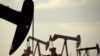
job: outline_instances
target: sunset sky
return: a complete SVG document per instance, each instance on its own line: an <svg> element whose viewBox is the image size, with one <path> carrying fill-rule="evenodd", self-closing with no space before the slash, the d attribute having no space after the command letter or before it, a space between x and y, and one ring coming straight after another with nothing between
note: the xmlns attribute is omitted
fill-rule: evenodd
<svg viewBox="0 0 100 56"><path fill-rule="evenodd" d="M39 39L44 41L48 41L49 37L49 35L59 34L62 35L71 36L75 37L79 34L81 37L81 43L80 48L83 47L95 47L97 43L98 43L100 47L100 0L33 0L34 2L35 7L34 18L34 37L38 38ZM0 56L9 56L9 52L14 35L17 25L15 25L11 23L0 18ZM25 0L0 0L0 4L2 4L11 8L18 11L21 11L23 2ZM21 56L23 52L24 49L26 49L26 40L28 36L32 36L32 26L25 40L18 50L11 56ZM68 40L68 44L69 56L75 56L76 54L75 49L76 43L77 42ZM59 39L54 42L54 46L57 48L57 53L61 53L62 48L64 40L63 39ZM44 54L50 54L49 50L45 51L45 46L43 45L41 45L41 53ZM91 52L90 50L90 56L96 56L97 54L96 50L92 50ZM63 56L66 56L65 52L64 50Z"/></svg>

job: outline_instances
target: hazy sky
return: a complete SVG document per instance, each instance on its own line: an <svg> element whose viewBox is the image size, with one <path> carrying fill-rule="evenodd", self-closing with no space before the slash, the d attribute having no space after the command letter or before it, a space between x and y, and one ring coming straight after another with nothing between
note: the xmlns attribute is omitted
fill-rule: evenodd
<svg viewBox="0 0 100 56"><path fill-rule="evenodd" d="M96 42L97 43L100 45L100 14L100 0L33 0L35 5L34 20L34 36L44 41L48 41L49 35L59 34L69 36L75 36L75 38L77 34L80 34L81 36L81 46L79 47L92 47L96 46ZM10 46L14 36L15 28L16 30L16 25L13 24L9 22L2 19L0 19L0 55L3 56L9 56L8 53L9 55ZM22 5L24 0L0 0L0 3L14 9L18 11L21 11ZM75 56L76 55L75 50L76 49L75 46L76 46L75 43L77 42L69 41L68 42L68 46L69 54L71 54L71 56ZM12 56L21 56L23 52L24 49L26 49L26 39L21 46ZM54 42L54 46L57 47L57 53L60 53L63 45L63 40L58 39L58 40ZM44 47L40 48L44 50L40 51L44 54L50 54L50 52L49 51L45 51L43 48L45 48L44 44L43 46ZM92 56L96 56L96 50L94 50L90 52L90 55ZM31 28L29 33L28 35L32 36L32 28ZM62 55L65 56L65 53Z"/></svg>

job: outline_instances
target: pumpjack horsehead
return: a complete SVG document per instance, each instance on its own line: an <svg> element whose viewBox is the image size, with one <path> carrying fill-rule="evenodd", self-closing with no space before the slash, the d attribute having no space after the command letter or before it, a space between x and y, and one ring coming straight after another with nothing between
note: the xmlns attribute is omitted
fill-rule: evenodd
<svg viewBox="0 0 100 56"><path fill-rule="evenodd" d="M17 25L16 31L14 36L12 44L10 50L9 55L11 55L17 50L24 40L28 33L30 28L31 23L33 18L34 6L33 1L31 0L25 0L23 4L23 6L21 12L14 10L8 7L1 4L0 5L0 18L2 18L16 25Z"/></svg>

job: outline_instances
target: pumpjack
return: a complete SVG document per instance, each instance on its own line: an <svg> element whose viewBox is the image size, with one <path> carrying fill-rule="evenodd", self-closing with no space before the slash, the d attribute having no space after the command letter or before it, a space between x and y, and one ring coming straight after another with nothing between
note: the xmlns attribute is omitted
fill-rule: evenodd
<svg viewBox="0 0 100 56"><path fill-rule="evenodd" d="M46 50L47 50L49 46L49 41L45 42L36 38L29 36L27 40L27 46L30 46L30 41L29 43L30 39L37 42L33 55L34 56L35 56L36 50L38 47L38 52L39 56L41 56L40 43L45 45L46 47L45 51Z"/></svg>
<svg viewBox="0 0 100 56"><path fill-rule="evenodd" d="M60 55L61 56L62 56L64 48L65 46L66 50L66 56L68 56L68 52L67 43L66 44L67 40L70 40L77 41L77 49L80 45L81 41L80 35L77 35L76 39L75 37L67 36L56 34L55 33L52 39L50 34L50 40L53 41L54 41L59 38L64 39L64 42L61 54ZM58 55L58 56L59 56L59 55Z"/></svg>
<svg viewBox="0 0 100 56"><path fill-rule="evenodd" d="M25 0L23 4L23 6L21 12L19 11L17 11L8 7L1 4L0 5L0 18L1 18L10 22L16 25L17 25L16 31L14 36L13 40L9 53L9 55L11 55L17 50L24 40L27 35L29 31L30 27L33 17L34 8L34 4L32 0Z"/></svg>
<svg viewBox="0 0 100 56"><path fill-rule="evenodd" d="M81 51L85 51L84 56L86 55L89 56L89 50L93 50L96 49L97 51L97 56L98 56L99 52L100 53L99 49L99 45L97 44L96 43L96 47L92 47L82 48L77 49L77 51L79 54L79 56L81 56Z"/></svg>

